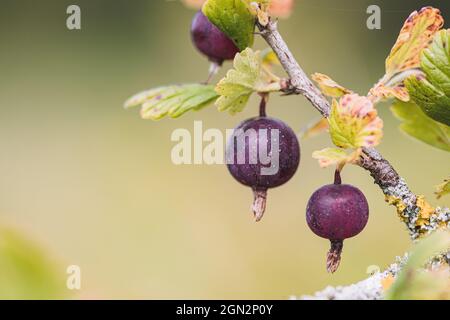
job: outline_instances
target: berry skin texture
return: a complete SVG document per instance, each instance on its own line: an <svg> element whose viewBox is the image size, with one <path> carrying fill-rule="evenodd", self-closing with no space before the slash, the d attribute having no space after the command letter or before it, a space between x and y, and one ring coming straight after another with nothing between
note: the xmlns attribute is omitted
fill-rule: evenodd
<svg viewBox="0 0 450 320"><path fill-rule="evenodd" d="M309 202L307 212L307 221L309 226L314 233L320 237L332 240L344 240L358 235L364 228L368 220L368 205L365 197L360 190L350 185L333 185L326 185L314 193Z"/></svg>
<svg viewBox="0 0 450 320"><path fill-rule="evenodd" d="M229 38L214 25L208 19L200 10L193 18L191 29L191 35L192 41L198 50L209 58L209 60L220 65L226 60L232 60L239 51L233 41Z"/></svg>
<svg viewBox="0 0 450 320"><path fill-rule="evenodd" d="M306 217L308 225L313 232L320 237L329 239L331 243L331 249L328 254L327 265L327 270L332 273L336 271L339 265L344 240L358 235L365 227L368 221L369 215L369 209L367 201L363 193L355 187L350 185L340 184L340 177L338 172L337 175L336 184L326 185L315 192L310 199L308 204Z"/></svg>
<svg viewBox="0 0 450 320"><path fill-rule="evenodd" d="M300 147L297 137L292 129L280 120L263 116L249 119L241 123L235 130L228 144L226 154L229 171L234 178L245 186L251 187L254 193L254 199L253 210L256 221L260 221L264 214L268 189L279 187L289 181L295 174L299 166L301 154ZM269 161L265 160L263 162L259 154L261 148L265 148ZM239 161L238 154L245 154L245 162ZM251 157L250 154L257 155L257 161L250 162ZM278 146L278 150L272 150L273 139L277 140L274 146ZM270 174L262 174L264 168L271 170ZM238 141L246 141L240 145ZM249 132L254 132L254 134L249 134Z"/></svg>

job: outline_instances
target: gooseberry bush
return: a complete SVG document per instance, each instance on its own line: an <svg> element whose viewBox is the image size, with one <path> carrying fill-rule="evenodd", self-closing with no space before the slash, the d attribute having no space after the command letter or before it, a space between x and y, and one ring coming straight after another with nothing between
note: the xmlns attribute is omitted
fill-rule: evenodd
<svg viewBox="0 0 450 320"><path fill-rule="evenodd" d="M383 122L376 109L380 102L390 102L392 112L402 123L400 128L404 133L433 147L450 152L450 29L444 29L444 20L439 9L426 7L412 13L406 20L394 45L385 62L386 73L364 96L337 83L325 74L316 73L311 76L317 86L305 74L277 28L278 18L288 18L293 1L271 0L225 0L185 1L190 5L197 5L200 9L193 17L191 32L193 46L212 64L204 82L163 86L141 92L130 98L125 104L125 108L140 106L143 119L159 120L165 117L177 118L190 111L197 111L214 104L219 110L235 115L244 110L253 94L260 96L259 116L244 121L237 126L227 146L226 158L229 171L236 180L252 189L254 196L253 211L256 221L261 221L266 207L267 191L287 183L299 168L301 154L299 140L293 130L281 120L266 116L267 105L271 94L304 95L320 113L323 119L312 123L302 134L303 138L328 132L335 147L318 150L312 154L322 168L334 167L334 183L322 187L312 195L305 211L308 225L315 234L330 241L331 248L327 256L327 271L334 273L339 266L344 240L358 235L368 223L369 206L365 196L357 187L341 183L341 173L346 165L357 165L368 171L379 186L388 203L395 206L400 218L406 225L413 241L419 239L439 229L446 230L445 243L441 248L449 248L448 234L450 219L449 208L434 207L422 196L414 194L392 166L375 148L381 143L383 135ZM233 65L224 78L212 85L218 69L232 59ZM261 51L253 49L254 37L260 35L269 47ZM437 194L440 198L450 192L449 184L447 180L438 187ZM276 75L274 70L277 65L284 69L287 76ZM443 254L441 258L448 261L448 255ZM261 148L266 156L261 155Z"/></svg>

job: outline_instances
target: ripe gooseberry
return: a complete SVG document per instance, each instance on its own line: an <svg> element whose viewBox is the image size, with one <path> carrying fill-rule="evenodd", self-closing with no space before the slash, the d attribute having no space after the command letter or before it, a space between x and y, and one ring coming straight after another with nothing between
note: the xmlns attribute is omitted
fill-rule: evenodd
<svg viewBox="0 0 450 320"><path fill-rule="evenodd" d="M202 11L198 11L193 19L191 29L191 35L192 41L198 50L209 58L209 60L220 66L225 60L232 60L239 51L239 50L233 41L229 38L212 23L208 19L203 13Z"/></svg>
<svg viewBox="0 0 450 320"><path fill-rule="evenodd" d="M280 120L264 116L249 119L241 123L235 130L228 144L226 153L229 172L236 180L245 185L252 188L254 195L254 202L252 208L256 221L260 221L264 215L266 204L267 193L268 189L275 188L284 184L292 178L298 169L301 155L299 142L295 133L290 127Z"/></svg>
<svg viewBox="0 0 450 320"><path fill-rule="evenodd" d="M319 189L313 194L308 203L306 213L306 217L308 225L315 234L323 238L331 240L331 248L327 256L327 268L328 272L333 273L338 269L340 263L344 240L358 235L365 227L368 221L369 215L369 209L367 200L363 193L357 188L353 186L341 183L340 171L336 171L334 184L327 185Z"/></svg>

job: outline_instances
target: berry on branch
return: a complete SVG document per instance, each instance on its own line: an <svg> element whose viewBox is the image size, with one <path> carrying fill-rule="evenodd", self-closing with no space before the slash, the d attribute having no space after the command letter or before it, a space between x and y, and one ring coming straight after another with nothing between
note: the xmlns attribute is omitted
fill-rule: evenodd
<svg viewBox="0 0 450 320"><path fill-rule="evenodd" d="M308 203L306 217L308 225L313 232L320 237L331 240L331 248L327 257L327 272L334 273L338 268L340 263L344 240L358 235L365 227L368 221L369 213L369 208L366 198L362 192L354 186L341 184L341 179L339 171L336 171L335 180L334 184L324 186L315 192L310 199Z"/></svg>
<svg viewBox="0 0 450 320"><path fill-rule="evenodd" d="M254 199L253 210L256 221L260 221L264 215L266 203L267 190L271 188L275 188L284 184L290 180L297 171L300 161L300 146L298 140L294 131L283 122L277 119L267 117L262 115L262 116L246 120L239 125L235 130L229 142L227 149L227 158L228 168L231 174L236 180L245 185L251 187L254 193Z"/></svg>
<svg viewBox="0 0 450 320"><path fill-rule="evenodd" d="M191 33L192 41L198 50L209 58L211 62L221 65L226 60L232 60L239 51L239 50L232 40L229 38L212 23L208 19L203 13L202 11L198 11L192 20Z"/></svg>

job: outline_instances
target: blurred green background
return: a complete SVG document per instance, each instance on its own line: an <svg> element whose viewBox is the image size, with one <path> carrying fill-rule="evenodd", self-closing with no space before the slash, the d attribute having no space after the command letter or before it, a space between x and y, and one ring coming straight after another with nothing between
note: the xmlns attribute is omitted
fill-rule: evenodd
<svg viewBox="0 0 450 320"><path fill-rule="evenodd" d="M193 129L193 120L204 120L204 128L233 128L242 120L256 114L256 99L242 114L232 117L211 107L199 113L189 113L177 120L141 121L137 110L125 111L121 106L127 98L140 90L171 83L205 80L208 63L190 44L189 27L193 12L176 1L150 0L98 0L56 1L2 0L0 12L0 120L0 224L4 226L0 240L0 298L11 297L194 299L264 298L284 299L292 295L310 294L328 285L348 284L364 278L368 267L374 265L384 267L411 247L408 235L393 208L386 205L382 194L368 174L357 167L346 168L343 179L365 191L371 207L371 217L367 228L360 236L347 242L340 271L331 276L325 272L325 257L329 244L309 231L304 218L306 202L315 189L332 181L332 170L322 170L311 156L312 151L332 145L327 135L303 142L303 159L300 171L289 184L270 192L266 218L261 224L254 224L250 211L251 191L235 182L223 166L174 166L170 159L172 131L177 128ZM425 5L438 6L450 22L450 5L448 1L307 1L297 0L293 17L280 23L282 33L308 73L323 72L342 84L363 94L384 74L384 61L409 13ZM378 109L385 122L385 137L379 149L393 164L415 192L425 195L435 203L433 188L448 175L450 155L404 136L398 130L398 123L385 104ZM268 112L284 120L297 132L319 114L301 97L273 97ZM82 290L74 292L64 289L67 265L80 265L82 272ZM82 31L69 31L66 27L66 7L75 3L82 9ZM366 9L372 3L382 7L382 30L369 31L366 27ZM52 279L38 286L19 275L31 272ZM40 259L48 260L54 271L41 270ZM60 285L64 288L56 290L35 289ZM19 247L16 251L7 249L17 242ZM46 258L33 258L36 250ZM258 38L256 48L266 48ZM62 279L62 284L54 284L54 278Z"/></svg>

